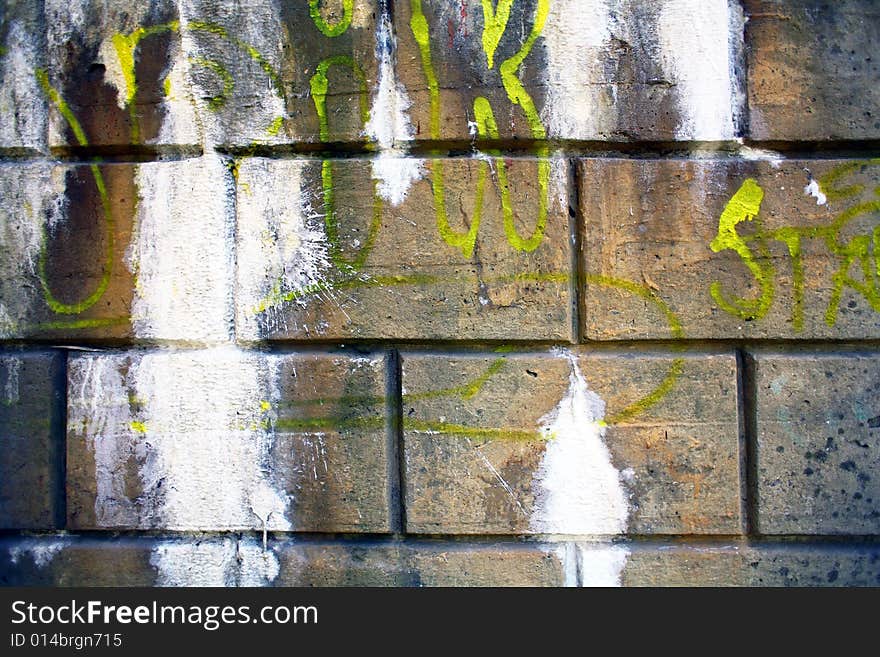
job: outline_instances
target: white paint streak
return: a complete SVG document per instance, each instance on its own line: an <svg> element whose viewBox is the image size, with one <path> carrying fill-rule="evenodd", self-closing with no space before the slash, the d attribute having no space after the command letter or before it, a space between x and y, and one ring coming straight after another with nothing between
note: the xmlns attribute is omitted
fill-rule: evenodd
<svg viewBox="0 0 880 657"><path fill-rule="evenodd" d="M297 304L303 307L316 292L329 292L330 284L328 274L331 267L329 247L323 225L323 216L313 209L311 203L316 197L302 186L303 163L255 158L249 158L241 163L238 176L237 212L237 272L238 290L236 314L237 331L241 339L260 339L260 318L270 327L284 320L283 304Z"/></svg>
<svg viewBox="0 0 880 657"><path fill-rule="evenodd" d="M27 147L42 149L45 145L46 128L48 120L47 103L44 95L37 82L34 72L39 65L34 34L16 20L11 20L8 25L5 42L0 44L6 51L0 59L0 115L3 119L0 123L0 146Z"/></svg>
<svg viewBox="0 0 880 657"><path fill-rule="evenodd" d="M630 552L626 547L619 545L607 545L582 543L577 545L580 556L581 586L588 587L618 587L622 585L622 575Z"/></svg>
<svg viewBox="0 0 880 657"><path fill-rule="evenodd" d="M4 395L5 401L9 404L16 404L19 402L20 390L20 371L22 363L21 359L15 356L8 356L0 360L0 364L4 365L5 374Z"/></svg>
<svg viewBox="0 0 880 657"><path fill-rule="evenodd" d="M784 159L783 154L771 150L754 148L742 145L738 150L738 155L746 160L753 161L766 161L770 163L773 168L779 168Z"/></svg>
<svg viewBox="0 0 880 657"><path fill-rule="evenodd" d="M533 531L545 534L601 535L620 534L625 531L629 511L626 492L619 473L612 464L610 454L604 442L605 428L601 421L604 415L604 402L598 395L590 390L580 370L575 356L567 354L571 368L568 391L555 409L541 420L541 429L547 440L546 450L533 482L535 505L530 524Z"/></svg>
<svg viewBox="0 0 880 657"><path fill-rule="evenodd" d="M662 5L657 27L657 34L660 47L660 62L667 76L675 82L681 115L680 122L675 132L676 138L692 140L720 140L734 138L740 98L729 40L732 34L742 34L742 11L728 4L728 0L666 0Z"/></svg>
<svg viewBox="0 0 880 657"><path fill-rule="evenodd" d="M277 556L272 550L265 551L253 541L228 539L197 542L165 541L153 549L150 562L158 571L156 586L222 587L233 586L263 586L273 581L278 575L280 568Z"/></svg>
<svg viewBox="0 0 880 657"><path fill-rule="evenodd" d="M225 342L231 335L232 325L233 254L231 193L226 190L224 165L217 155L206 155L200 158L173 162L146 163L137 166L136 181L139 191L136 226L128 252L128 263L136 278L135 291L131 312L135 335L143 338L203 342Z"/></svg>
<svg viewBox="0 0 880 657"><path fill-rule="evenodd" d="M825 205L827 202L827 196L822 191L818 182L810 177L809 184L804 189L805 194L813 196L816 200L817 205Z"/></svg>
<svg viewBox="0 0 880 657"><path fill-rule="evenodd" d="M140 355L84 355L71 361L71 389L77 401L70 405L70 423L77 435L84 436L95 455L97 490L95 514L98 526L158 526L173 530L229 530L242 529L287 530L292 526L286 516L289 498L273 476L271 450L274 436L267 421L270 410L278 401L278 360L228 346L197 351L153 352ZM131 500L125 474L135 469L143 492Z"/></svg>
<svg viewBox="0 0 880 657"><path fill-rule="evenodd" d="M616 123L615 100L605 80L603 55L611 35L612 18L608 0L555 0L551 3L547 22L542 34L547 61L547 93L541 116L550 137L572 139L591 139L612 134Z"/></svg>
<svg viewBox="0 0 880 657"><path fill-rule="evenodd" d="M372 161L372 176L377 182L377 191L381 197L397 207L404 201L412 184L424 175L424 160L407 157L399 144L413 140L414 132L406 111L411 104L405 89L397 78L394 58L396 44L388 17L384 15L378 19L376 54L378 61L378 85L374 94L370 117L364 128L365 135L378 145L380 152Z"/></svg>

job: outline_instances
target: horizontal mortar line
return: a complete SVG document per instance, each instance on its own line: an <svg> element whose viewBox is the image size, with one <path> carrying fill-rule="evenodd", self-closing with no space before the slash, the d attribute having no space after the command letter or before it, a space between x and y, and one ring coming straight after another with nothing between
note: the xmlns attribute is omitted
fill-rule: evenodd
<svg viewBox="0 0 880 657"><path fill-rule="evenodd" d="M667 548L701 547L708 548L784 547L789 546L838 548L842 547L865 548L880 547L880 535L790 535L750 537L740 534L648 534L579 536L575 535L470 534L448 534L319 532L269 531L268 536L271 543L290 543L309 544L332 542L352 545L445 544L459 546L491 547L496 545L517 546L524 548L576 542L588 544ZM161 530L87 530L53 531L8 530L0 530L0 538L3 542L53 540L68 541L73 545L79 542L96 542L117 543L127 541L154 542L158 540L199 541L230 538L262 541L262 530L175 531Z"/></svg>
<svg viewBox="0 0 880 657"><path fill-rule="evenodd" d="M174 161L201 157L206 152L201 145L162 145L85 146L58 146L50 148L50 154L55 160L66 163L93 163L97 160L103 163L141 163L155 161Z"/></svg>
<svg viewBox="0 0 880 657"><path fill-rule="evenodd" d="M880 140L796 141L763 140L683 141L634 141L506 139L502 140L430 140L398 143L394 147L409 157L426 158L467 158L492 151L504 157L524 157L547 156L569 158L582 158L702 160L714 155L723 160L750 159L741 157L740 149L744 146L777 153L788 159L857 159L876 156L880 151ZM195 158L212 151L235 157L263 157L277 159L366 159L376 157L381 151L366 141L352 142L310 142L279 144L213 145L190 144L53 146L46 151L27 148L0 148L0 161L21 162L48 158L63 162L83 162L134 163Z"/></svg>
<svg viewBox="0 0 880 657"><path fill-rule="evenodd" d="M356 353L361 354L383 352L394 349L404 352L450 354L456 353L497 355L512 354L546 354L557 348L584 353L603 353L675 355L725 355L739 349L747 351L775 351L794 354L821 353L868 353L880 350L880 339L846 340L820 339L801 340L791 339L695 339L590 341L575 343L559 341L467 340L460 341L343 339L321 340L275 340L266 342L202 343L175 341L143 341L96 339L62 340L47 338L26 339L0 339L0 349L11 352L58 350L74 352L163 351L200 351L231 347L244 351L273 354L326 352L331 353Z"/></svg>

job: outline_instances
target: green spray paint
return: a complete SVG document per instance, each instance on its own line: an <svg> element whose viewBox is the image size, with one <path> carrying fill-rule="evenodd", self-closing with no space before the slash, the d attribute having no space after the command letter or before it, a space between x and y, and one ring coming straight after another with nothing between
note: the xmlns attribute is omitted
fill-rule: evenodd
<svg viewBox="0 0 880 657"><path fill-rule="evenodd" d="M380 196L374 191L373 215L365 242L352 260L346 259L342 254L336 210L333 174L333 162L326 158L322 163L322 185L324 208L324 220L331 261L343 272L356 272L362 268L374 245L376 237L381 226L383 205ZM327 109L327 95L330 84L328 73L331 67L338 66L351 70L359 84L360 113L362 125L366 123L369 117L367 82L362 69L350 56L339 55L327 58L320 62L315 73L310 80L311 93L319 123L319 139L325 143L330 140L329 119Z"/></svg>
<svg viewBox="0 0 880 657"><path fill-rule="evenodd" d="M309 0L309 7L310 15L317 28L327 37L336 37L346 32L351 23L353 15L353 6L354 0L342 0L343 10L343 16L335 23L331 25L322 16L320 8L320 0Z"/></svg>
<svg viewBox="0 0 880 657"><path fill-rule="evenodd" d="M792 324L795 331L803 331L804 322L805 274L802 251L803 241L813 239L822 240L829 253L838 258L839 266L832 277L832 292L824 316L825 323L832 327L836 324L844 288L850 288L862 295L873 310L880 312L880 251L878 247L878 226L869 234L855 236L845 243L841 238L842 231L856 218L880 212L880 200L861 202L839 213L830 224L819 226L787 226L773 230L765 230L757 215L764 195L753 179L747 179L728 204L719 222L718 234L709 247L716 252L726 249L734 250L759 282L762 292L757 300L738 299L730 303L723 297L718 281L709 286L712 296L722 309L742 319L761 319L773 303L775 271L770 261L769 242L775 241L786 245L792 268ZM832 170L817 182L829 201L850 199L865 192L865 185L839 186L846 176L869 166L880 166L880 158L846 163ZM755 220L756 228L750 235L739 235L736 231L737 224L745 220ZM851 275L853 268L860 274L860 279Z"/></svg>
<svg viewBox="0 0 880 657"><path fill-rule="evenodd" d="M751 221L758 215L764 192L754 179L749 178L744 182L725 207L719 220L718 233L709 246L716 253L726 250L733 250L741 258L760 286L761 292L757 299L738 298L729 302L723 295L720 282L716 281L710 285L710 295L722 309L745 320L759 319L765 315L772 304L774 292L773 282L774 270L769 261L762 262L757 259L748 246L746 241L736 232L737 225L745 221Z"/></svg>
<svg viewBox="0 0 880 657"><path fill-rule="evenodd" d="M505 161L497 150L488 151L494 157L500 193L505 234L510 245L517 250L529 252L535 250L543 240L548 213L550 168L546 145L538 148L539 209L535 229L530 237L522 238L516 230ZM443 160L436 160L431 163L433 195L439 235L446 243L461 250L465 258L472 257L481 220L488 166L486 162L479 163L474 216L467 231L457 232L451 228L446 207ZM529 35L520 50L500 65L502 83L511 102L523 110L533 138L540 140L546 139L546 132L533 101L517 77L517 72L543 30L549 11L549 0L539 0L536 10L535 20ZM422 67L428 85L430 102L430 137L434 140L440 139L440 107L439 86L431 57L429 28L420 0L411 0L411 12L410 27L419 50ZM494 65L494 54L508 24L513 0L499 0L497 7L493 9L491 0L483 0L484 23L483 46L490 70ZM478 134L483 139L500 139L497 124L489 100L478 96L474 101L474 111Z"/></svg>
<svg viewBox="0 0 880 657"><path fill-rule="evenodd" d="M115 225L110 202L101 170L97 164L91 164L90 169L100 196L107 239L107 245L102 276L96 288L86 299L74 304L66 304L55 298L48 284L47 266L48 252L48 234L44 226L38 267L41 284L45 300L52 311L58 314L80 314L97 303L105 293L109 285L114 263ZM44 92L68 124L80 146L88 146L88 141L80 124L67 104L56 89L51 86L46 71L38 68L34 74Z"/></svg>

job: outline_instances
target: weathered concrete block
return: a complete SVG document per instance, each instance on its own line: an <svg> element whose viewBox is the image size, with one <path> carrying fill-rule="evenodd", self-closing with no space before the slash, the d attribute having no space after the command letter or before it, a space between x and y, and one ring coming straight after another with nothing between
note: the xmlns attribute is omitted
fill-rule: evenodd
<svg viewBox="0 0 880 657"><path fill-rule="evenodd" d="M587 222L582 255L584 263L584 335L590 339L693 338L867 338L880 336L880 290L876 264L880 231L877 222L878 204L872 190L880 183L880 161L828 160L765 162L722 159L693 161L585 160L581 162L581 209Z"/></svg>
<svg viewBox="0 0 880 657"><path fill-rule="evenodd" d="M395 92L378 88L381 81L377 51L390 58L390 28L378 32L376 0L338 3L318 3L314 11L309 3L275 3L270 0L236 3L235 9L217 0L195 0L187 7L186 26L182 28L196 64L192 69L193 85L210 99L206 120L213 141L234 147L290 142L364 142L371 105L385 112L382 95ZM385 74L387 84L394 85L390 59Z"/></svg>
<svg viewBox="0 0 880 657"><path fill-rule="evenodd" d="M740 532L740 508L735 366L732 356L664 356L590 355L575 359L565 354L498 356L494 358L409 354L403 359L406 513L408 531L416 533L500 533L600 535L631 534L732 534Z"/></svg>
<svg viewBox="0 0 880 657"><path fill-rule="evenodd" d="M190 146L202 143L204 135L204 101L190 80L189 70L196 65L180 39L182 19L174 0L151 0L136 5L120 0L106 2L94 0L45 0L48 49L46 70L38 72L40 86L51 104L49 142L54 147L169 145Z"/></svg>
<svg viewBox="0 0 880 657"><path fill-rule="evenodd" d="M626 550L625 560L620 570L620 585L630 587L722 587L743 586L748 584L743 563L743 546L733 543L726 545L706 545L681 543L661 546L632 544L620 547Z"/></svg>
<svg viewBox="0 0 880 657"><path fill-rule="evenodd" d="M389 530L388 450L386 433L384 360L380 357L351 358L341 355L263 355L222 347L195 351L79 355L69 361L68 432L68 514L70 527L193 530L253 529L356 532L380 532Z"/></svg>
<svg viewBox="0 0 880 657"><path fill-rule="evenodd" d="M560 340L571 339L572 317L570 289L571 253L567 204L553 190L566 190L565 161L496 158L491 161L469 159L399 160L392 169L391 188L384 188L387 160L357 160L293 161L252 158L240 160L237 172L237 333L243 339L364 338ZM416 165L415 180L408 179L405 167Z"/></svg>
<svg viewBox="0 0 880 657"><path fill-rule="evenodd" d="M746 28L748 51L748 94L751 138L766 140L843 140L876 139L880 136L880 68L872 46L880 37L880 12L874 0L841 0L831 3L814 0L745 0L744 6L749 19Z"/></svg>
<svg viewBox="0 0 880 657"><path fill-rule="evenodd" d="M0 167L0 248L11 257L0 260L0 336L7 338L137 338L196 341L222 341L232 333L231 291L233 284L232 197L225 184L232 179L219 156L209 155L199 158L169 162L91 165L9 164Z"/></svg>
<svg viewBox="0 0 880 657"><path fill-rule="evenodd" d="M746 575L745 580L749 586L796 586L877 587L880 583L880 552L876 545L811 545L783 544L758 546L743 551Z"/></svg>
<svg viewBox="0 0 880 657"><path fill-rule="evenodd" d="M553 551L536 544L526 545L481 545L454 543L357 544L337 543L290 543L282 548L279 584L286 586L557 586L563 583L561 563Z"/></svg>
<svg viewBox="0 0 880 657"><path fill-rule="evenodd" d="M234 536L206 538L192 537L171 539L144 538L89 538L65 536L0 540L0 583L7 586L139 587L158 586L268 586L275 581L279 573L279 550L275 541L270 541L265 548L259 539Z"/></svg>
<svg viewBox="0 0 880 657"><path fill-rule="evenodd" d="M532 0L498 7L475 0L433 3L414 0L395 4L395 30L399 43L398 61L400 76L411 102L409 113L417 140L492 138L612 140L727 140L739 134L744 98L741 89L743 15L738 3L725 0L666 0L648 3L637 0Z"/></svg>
<svg viewBox="0 0 880 657"><path fill-rule="evenodd" d="M19 151L34 150L45 151L48 125L47 120L48 110L47 99L39 85L36 71L45 66L45 35L41 3L24 0L10 0L0 5L0 116L4 117L0 125L0 150Z"/></svg>
<svg viewBox="0 0 880 657"><path fill-rule="evenodd" d="M877 534L880 529L880 484L877 477L880 466L880 406L877 399L880 386L880 359L871 355L778 356L758 353L755 358L758 442L758 530L766 534Z"/></svg>
<svg viewBox="0 0 880 657"><path fill-rule="evenodd" d="M364 141L371 132L368 125L371 103L384 112L386 96L394 90L389 27L377 31L377 3L357 1L349 11L319 7L313 20L309 3L239 2L152 0L134 9L121 0L102 4L100 11L92 0L78 0L73 4L49 0L46 11L50 27L48 69L42 84L53 102L51 145L128 147L134 145L193 146L201 144L240 147L291 142ZM386 53L386 85L391 91L383 90L376 52Z"/></svg>
<svg viewBox="0 0 880 657"><path fill-rule="evenodd" d="M63 483L59 481L61 450L59 443L63 431L59 403L64 391L55 388L60 371L62 355L48 352L7 352L0 352L0 529L51 529L57 526L59 499Z"/></svg>

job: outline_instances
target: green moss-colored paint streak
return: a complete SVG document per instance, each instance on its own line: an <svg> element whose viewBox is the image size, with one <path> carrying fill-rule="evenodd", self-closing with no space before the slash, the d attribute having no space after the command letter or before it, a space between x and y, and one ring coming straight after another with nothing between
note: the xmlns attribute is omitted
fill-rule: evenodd
<svg viewBox="0 0 880 657"><path fill-rule="evenodd" d="M326 158L322 163L321 173L324 210L324 220L331 261L343 272L356 272L362 268L372 249L381 226L383 206L381 198L376 192L374 182L373 213L366 240L353 259L346 259L342 254L335 200L335 186L333 174L333 162ZM362 125L367 123L369 116L367 82L362 69L350 56L338 55L321 60L310 82L311 93L319 123L319 137L322 142L330 141L329 119L327 109L327 95L330 84L328 73L331 67L338 66L351 70L359 84L360 112Z"/></svg>
<svg viewBox="0 0 880 657"><path fill-rule="evenodd" d="M284 122L284 117L278 115L272 122L266 131L269 136L277 136L281 130L283 126Z"/></svg>
<svg viewBox="0 0 880 657"><path fill-rule="evenodd" d="M204 58L191 58L190 61L195 64L206 68L210 70L218 76L223 84L223 88L222 92L213 96L208 99L208 106L213 111L218 111L224 106L234 90L234 81L233 77L223 65L215 60Z"/></svg>
<svg viewBox="0 0 880 657"><path fill-rule="evenodd" d="M139 122L135 104L138 88L135 70L136 50L142 40L150 36L172 31L179 31L179 21L172 21L168 23L145 27L140 27L128 34L116 33L111 40L119 62L126 88L124 102L129 111L131 136L133 143L140 142Z"/></svg>
<svg viewBox="0 0 880 657"><path fill-rule="evenodd" d="M646 396L630 404L620 411L611 414L605 421L610 426L630 420L643 413L666 397L674 387L684 370L684 358L674 358L662 382Z"/></svg>
<svg viewBox="0 0 880 657"><path fill-rule="evenodd" d="M684 339L686 336L680 321L677 316L662 299L657 296L650 288L627 280L597 275L587 275L586 280L588 284L603 286L628 292L650 302L663 312L672 337L676 339ZM609 415L606 424L612 425L630 420L643 413L663 399L674 387L683 372L684 362L683 358L676 358L670 365L669 369L660 384L644 397Z"/></svg>
<svg viewBox="0 0 880 657"><path fill-rule="evenodd" d="M775 232L776 239L785 243L792 261L792 292L793 296L792 317L794 331L803 331L804 313L804 273L801 249L801 235L796 229L785 228Z"/></svg>
<svg viewBox="0 0 880 657"><path fill-rule="evenodd" d="M442 434L475 439L492 439L522 441L538 441L546 439L541 432L509 428L493 428L473 427L450 423L418 420L404 417L403 422L403 430L408 431L432 434Z"/></svg>
<svg viewBox="0 0 880 657"><path fill-rule="evenodd" d="M61 96L57 90L52 87L49 81L47 72L43 69L36 69L35 76L42 89L47 96L68 124L72 131L77 142L81 146L88 146L88 140L79 122L64 99Z"/></svg>
<svg viewBox="0 0 880 657"><path fill-rule="evenodd" d="M428 85L430 104L430 139L435 140L440 139L440 109L439 84L433 67L430 46L430 34L427 20L423 12L421 0L411 0L410 4L411 10L410 27L418 47L423 71Z"/></svg>
<svg viewBox="0 0 880 657"><path fill-rule="evenodd" d="M489 380L503 368L506 362L506 358L497 358L490 363L486 370L472 380L463 385L440 389L414 393L407 393L402 396L404 404L414 401L426 399L431 399L456 396L466 401L472 398L478 394Z"/></svg>
<svg viewBox="0 0 880 657"><path fill-rule="evenodd" d="M648 287L628 280L605 276L588 274L584 277L587 283L625 291L635 295L655 305L665 316L671 335L674 339L684 339L686 336L680 321L671 308Z"/></svg>
<svg viewBox="0 0 880 657"><path fill-rule="evenodd" d="M269 60L254 46L244 41L229 35L228 31L221 25L204 21L192 21L187 24L187 29L211 34L228 41L246 53L253 61L257 63L270 80L274 91L283 102L285 100L283 82L280 75L275 69Z"/></svg>
<svg viewBox="0 0 880 657"><path fill-rule="evenodd" d="M721 289L721 282L715 281L710 286L710 295L723 310L744 320L753 320L762 318L768 311L774 298L774 271L770 261L759 261L749 248L747 243L737 232L736 228L739 223L752 220L758 215L764 192L754 179L749 178L745 180L741 186L727 204L721 215L717 234L710 244L712 251L717 253L726 250L733 250L741 259L759 284L761 292L757 299L737 298L728 302Z"/></svg>
<svg viewBox="0 0 880 657"><path fill-rule="evenodd" d="M361 417L329 416L316 418L280 418L269 424L277 430L284 431L300 431L304 432L315 431L327 431L344 432L349 430L378 429L385 427L385 416L371 417Z"/></svg>
<svg viewBox="0 0 880 657"><path fill-rule="evenodd" d="M39 331L62 330L79 330L93 328L98 328L128 324L130 321L130 317L118 317L114 318L105 318L70 320L55 320L38 324L34 328Z"/></svg>
<svg viewBox="0 0 880 657"><path fill-rule="evenodd" d="M864 191L864 186L859 184L841 188L836 186L838 182L847 175L858 171L864 167L871 166L880 166L880 158L873 158L871 159L861 160L847 163L834 168L828 173L820 178L818 182L820 189L826 196L828 201L836 201L852 197L857 195Z"/></svg>
<svg viewBox="0 0 880 657"><path fill-rule="evenodd" d="M482 44L487 60L487 65L490 70L494 67L494 54L505 31L509 20L513 0L497 0L497 8L493 8L493 0L482 0L482 5L484 24L482 39Z"/></svg>
<svg viewBox="0 0 880 657"><path fill-rule="evenodd" d="M51 310L57 314L79 314L91 307L103 296L109 285L114 262L115 234L115 224L109 198L101 170L97 164L92 164L90 167L101 201L107 239L104 264L102 276L96 288L85 300L72 304L64 303L56 299L49 286L47 270L49 237L44 226L40 253L38 269L44 297ZM56 89L51 86L46 71L39 68L36 72L36 77L43 90L67 122L80 146L88 146L88 141L80 124L67 104Z"/></svg>
<svg viewBox="0 0 880 657"><path fill-rule="evenodd" d="M516 75L525 58L529 55L534 44L542 32L549 13L549 0L538 0L534 22L529 35L519 51L500 65L499 69L504 87L511 102L522 108L534 138L543 140L546 136L546 132L532 98Z"/></svg>
<svg viewBox="0 0 880 657"><path fill-rule="evenodd" d="M343 16L336 23L332 24L328 23L321 14L320 4L322 0L309 0L309 5L310 15L317 28L327 37L336 37L341 35L347 31L352 21L354 0L342 0L343 10Z"/></svg>

